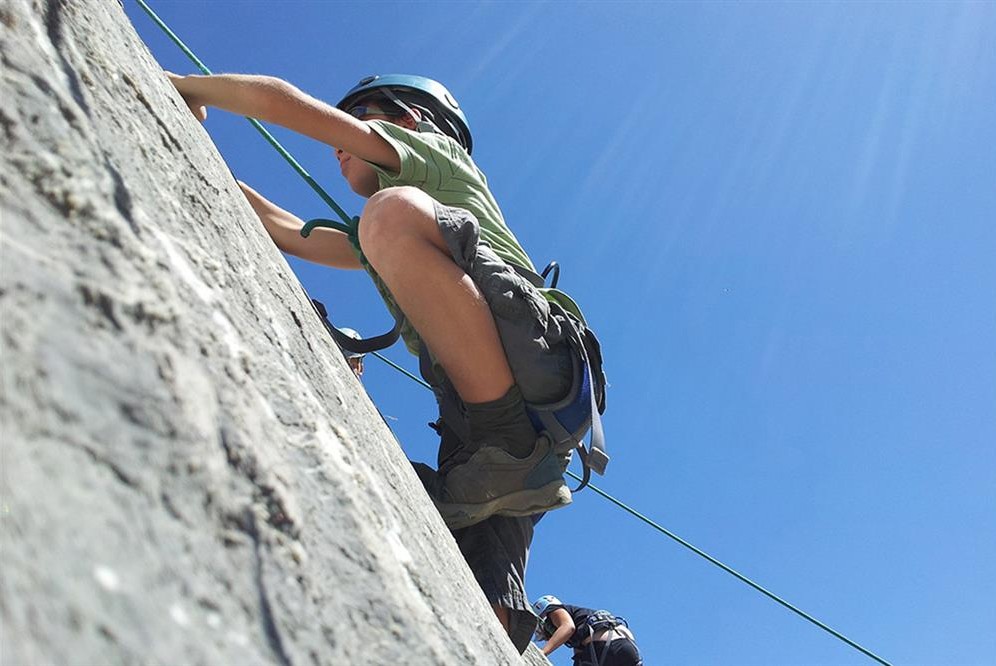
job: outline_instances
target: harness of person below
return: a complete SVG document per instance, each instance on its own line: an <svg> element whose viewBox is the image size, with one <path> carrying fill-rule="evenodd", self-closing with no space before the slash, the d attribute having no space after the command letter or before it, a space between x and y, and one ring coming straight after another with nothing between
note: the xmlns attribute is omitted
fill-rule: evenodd
<svg viewBox="0 0 996 666"><path fill-rule="evenodd" d="M587 644L591 666L600 666L607 656L609 646L613 639L611 635L605 640L600 660L595 653L595 642L594 637L601 632L612 631L621 626L628 628L628 622L625 618L616 616L605 610L597 610L589 615L582 626L580 632L576 631L566 643L570 647L578 651L584 650L586 640L591 639ZM542 629L544 638L549 641L556 629L551 619L547 616L542 619Z"/></svg>
<svg viewBox="0 0 996 666"><path fill-rule="evenodd" d="M572 356L574 367L572 386L565 397L556 403L542 404L526 403L527 413L538 432L545 433L561 446L569 444L578 451L583 471L581 481L575 492L589 484L591 470L600 475L604 474L609 458L605 448L604 436L600 415L604 413L606 381L602 366L602 356L599 342L587 325L579 307L568 294L556 288L559 280L560 266L552 261L541 274L513 264L508 264L522 277L528 281L545 296L551 307L551 314L560 315L570 329L568 340L573 352ZM395 343L401 335L404 318L398 314L393 328L385 334L363 339L356 339L345 334L331 322L325 309L315 306L335 341L342 348L355 353L363 354L381 350ZM306 236L316 227L329 226L338 229L340 225L316 218L306 223L301 235ZM585 447L584 438L589 429L591 433L589 446ZM546 287L546 277L553 271L550 287Z"/></svg>
<svg viewBox="0 0 996 666"><path fill-rule="evenodd" d="M585 623L587 634L586 638L592 639L588 644L590 658L592 666L601 666L609 652L609 646L614 638L610 634L604 642L601 659L597 658L595 651L595 642L594 637L598 632L612 631L621 626L628 627L628 623L624 618L615 616L606 610L597 610L588 617Z"/></svg>

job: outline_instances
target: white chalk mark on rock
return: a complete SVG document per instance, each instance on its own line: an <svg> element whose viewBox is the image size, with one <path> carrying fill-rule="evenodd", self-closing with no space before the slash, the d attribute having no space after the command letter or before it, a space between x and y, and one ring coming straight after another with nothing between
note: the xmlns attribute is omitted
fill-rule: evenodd
<svg viewBox="0 0 996 666"><path fill-rule="evenodd" d="M180 604L176 603L171 606L169 610L170 616L176 624L182 627L186 627L190 625L190 618Z"/></svg>
<svg viewBox="0 0 996 666"><path fill-rule="evenodd" d="M102 565L98 565L94 567L93 576L97 583L104 589L110 592L117 592L120 588L120 579L116 572L110 568Z"/></svg>
<svg viewBox="0 0 996 666"><path fill-rule="evenodd" d="M162 245L171 264L175 270L175 274L185 283L186 283L199 298L206 303L212 303L215 299L216 292L202 280L198 277L189 263L181 254L167 236L162 232L154 227L149 227Z"/></svg>

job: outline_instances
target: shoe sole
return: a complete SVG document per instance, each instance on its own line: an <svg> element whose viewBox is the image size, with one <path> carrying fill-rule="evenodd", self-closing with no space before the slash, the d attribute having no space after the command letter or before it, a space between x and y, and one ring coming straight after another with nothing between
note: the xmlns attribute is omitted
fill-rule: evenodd
<svg viewBox="0 0 996 666"><path fill-rule="evenodd" d="M568 506L572 501L570 490L563 481L558 479L536 489L519 491L493 499L487 502L475 504L443 503L434 500L437 508L448 528L452 530L460 529L483 521L495 515L510 517L523 517L537 514Z"/></svg>

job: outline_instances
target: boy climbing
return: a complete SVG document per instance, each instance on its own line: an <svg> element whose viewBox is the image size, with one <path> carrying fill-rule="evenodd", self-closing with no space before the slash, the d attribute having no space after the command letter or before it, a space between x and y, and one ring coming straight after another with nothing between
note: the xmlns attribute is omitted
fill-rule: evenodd
<svg viewBox="0 0 996 666"><path fill-rule="evenodd" d="M451 94L440 83L420 76L394 75L364 78L334 108L277 78L245 75L171 76L171 80L196 116L203 121L207 105L278 124L333 146L343 176L353 191L367 198L355 238L334 229L318 228L306 239L299 234L304 222L240 181L240 186L274 242L285 252L331 267L368 270L392 314L403 320L402 334L409 350L419 356L421 372L436 394L441 416L434 426L441 438L437 470L417 464L417 472L518 648L524 649L534 622L521 584L532 531L531 516L567 505L572 499L563 477L579 429L582 436L593 413L587 355L581 348L578 321L538 291L534 266L507 226L483 175L471 159L472 139L465 116ZM585 415L567 432L528 412L526 407L557 405L581 393Z"/></svg>

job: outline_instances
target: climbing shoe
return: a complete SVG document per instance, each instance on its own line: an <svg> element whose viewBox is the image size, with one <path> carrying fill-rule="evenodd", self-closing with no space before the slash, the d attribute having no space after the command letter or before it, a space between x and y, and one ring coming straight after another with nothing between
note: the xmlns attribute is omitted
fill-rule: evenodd
<svg viewBox="0 0 996 666"><path fill-rule="evenodd" d="M473 453L467 461L449 469L441 479L436 479L432 489L426 486L446 524L452 530L473 525L494 515L511 516L528 516L563 507L571 503L571 493L563 478L570 457L570 453L557 453L547 436L541 434L536 441L531 453L524 458L519 458L498 447L484 446Z"/></svg>

